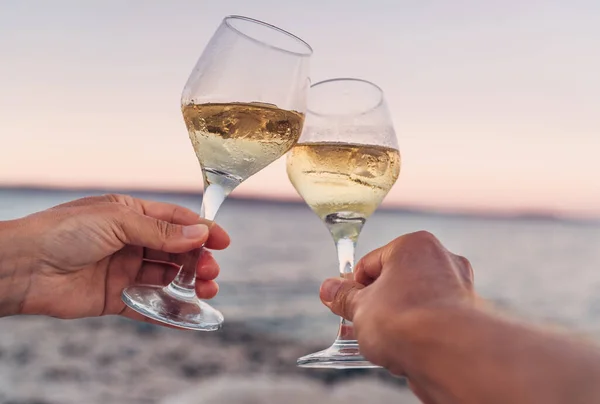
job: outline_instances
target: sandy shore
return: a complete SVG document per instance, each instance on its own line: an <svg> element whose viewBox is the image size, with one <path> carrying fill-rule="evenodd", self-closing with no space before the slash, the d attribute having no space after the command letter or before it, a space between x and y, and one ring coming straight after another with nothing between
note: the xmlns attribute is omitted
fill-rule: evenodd
<svg viewBox="0 0 600 404"><path fill-rule="evenodd" d="M417 402L403 385L403 380L394 378L383 371L332 371L300 369L295 366L295 358L323 347L306 345L254 332L239 323L227 323L222 331L215 333L201 333L175 330L138 323L115 317L69 321L32 317L0 318L0 403L12 404L129 403L154 403L183 404L222 403L233 404L281 402L280 396L295 397L303 403L318 395L320 403L336 403L351 396L369 394L370 403L387 402L392 396L397 404ZM286 400L287 404L297 402Z"/></svg>

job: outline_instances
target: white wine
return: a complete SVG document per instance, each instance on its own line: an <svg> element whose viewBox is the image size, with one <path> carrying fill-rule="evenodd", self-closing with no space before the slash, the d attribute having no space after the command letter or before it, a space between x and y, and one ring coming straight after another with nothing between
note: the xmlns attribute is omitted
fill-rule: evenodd
<svg viewBox="0 0 600 404"><path fill-rule="evenodd" d="M206 185L216 183L222 185L226 183L235 186L259 171L286 153L297 141L301 133L305 115L298 112L279 109L275 105L255 102L256 103L220 103L188 104L182 106L183 116L197 157L201 165Z"/></svg>
<svg viewBox="0 0 600 404"><path fill-rule="evenodd" d="M357 224L360 226L352 226L357 233L368 217L376 210L399 176L400 168L400 155L397 149L381 146L331 142L300 143L292 148L287 160L287 173L292 184L311 209L330 227L336 223ZM345 236L356 237L359 234L349 234Z"/></svg>

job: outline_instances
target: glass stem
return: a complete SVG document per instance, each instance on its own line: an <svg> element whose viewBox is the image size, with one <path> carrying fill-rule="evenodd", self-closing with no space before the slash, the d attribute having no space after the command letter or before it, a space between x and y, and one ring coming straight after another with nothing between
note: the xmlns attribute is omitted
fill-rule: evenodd
<svg viewBox="0 0 600 404"><path fill-rule="evenodd" d="M196 299L195 282L196 284L196 268L204 250L204 246L183 254L179 254L176 262L180 267L179 271L175 278L164 290L168 293L176 298L184 300L191 300ZM204 191L200 215L203 218L213 221L221 205L229 193L225 188L217 184L211 184L206 186Z"/></svg>
<svg viewBox="0 0 600 404"><path fill-rule="evenodd" d="M355 255L355 249L356 241L350 238L341 238L336 241L336 245L339 263L340 278L341 277L348 280L353 280L354 276L353 272ZM352 322L351 322L341 317L336 343L342 343L350 341L355 341Z"/></svg>

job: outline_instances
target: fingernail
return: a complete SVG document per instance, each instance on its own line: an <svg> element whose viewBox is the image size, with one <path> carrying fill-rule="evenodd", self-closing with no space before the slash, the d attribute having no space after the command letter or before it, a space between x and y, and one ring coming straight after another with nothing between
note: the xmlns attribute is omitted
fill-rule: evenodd
<svg viewBox="0 0 600 404"><path fill-rule="evenodd" d="M206 225L202 224L195 224L197 225L192 225L183 227L182 233L185 238L194 239L196 239L204 237L209 232L209 228Z"/></svg>
<svg viewBox="0 0 600 404"><path fill-rule="evenodd" d="M342 285L343 281L340 279L332 278L324 281L321 287L321 297L324 302L328 303L333 302L338 291Z"/></svg>

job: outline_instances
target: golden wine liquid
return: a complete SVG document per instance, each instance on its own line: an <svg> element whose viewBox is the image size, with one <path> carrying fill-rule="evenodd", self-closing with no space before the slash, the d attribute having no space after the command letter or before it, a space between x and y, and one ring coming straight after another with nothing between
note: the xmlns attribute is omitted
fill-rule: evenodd
<svg viewBox="0 0 600 404"><path fill-rule="evenodd" d="M194 149L203 171L206 184L230 182L238 184L259 171L286 153L297 141L301 133L305 115L297 112L280 109L273 105L261 103L208 103L182 105L183 115Z"/></svg>
<svg viewBox="0 0 600 404"><path fill-rule="evenodd" d="M297 191L316 214L329 225L342 222L360 222L359 232L366 219L376 210L399 176L400 168L400 155L397 149L380 146L327 142L297 144L292 149L287 160L287 172L290 180Z"/></svg>

